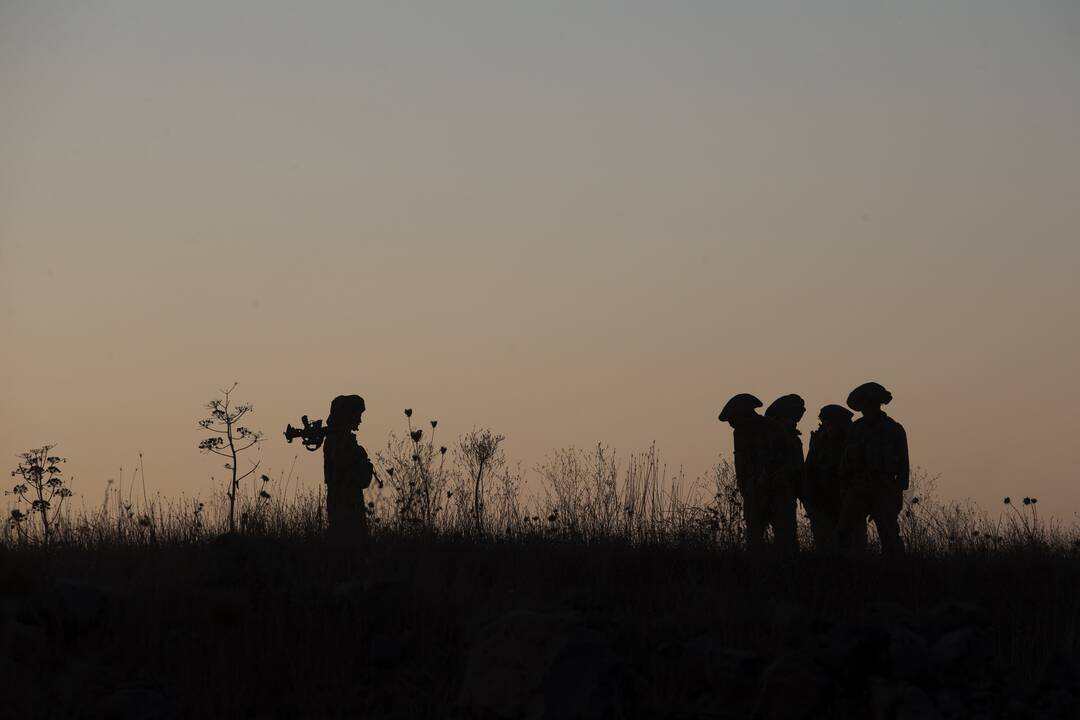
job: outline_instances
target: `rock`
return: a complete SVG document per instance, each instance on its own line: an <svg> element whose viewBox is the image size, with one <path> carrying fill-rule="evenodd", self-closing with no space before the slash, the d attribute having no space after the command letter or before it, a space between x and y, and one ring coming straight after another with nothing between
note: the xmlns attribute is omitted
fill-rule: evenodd
<svg viewBox="0 0 1080 720"><path fill-rule="evenodd" d="M820 654L821 659L839 683L848 687L863 687L871 676L889 674L890 661L889 657L890 641L889 633L883 628L873 625L861 623L843 623L833 628L820 638L821 649Z"/></svg>
<svg viewBox="0 0 1080 720"><path fill-rule="evenodd" d="M736 693L752 689L766 664L765 660L760 655L716 647L704 649L702 654L707 679L710 684L726 693Z"/></svg>
<svg viewBox="0 0 1080 720"><path fill-rule="evenodd" d="M990 617L986 609L976 604L956 602L947 602L936 606L924 616L924 624L927 632L933 640L949 632L963 628L986 628L990 623Z"/></svg>
<svg viewBox="0 0 1080 720"><path fill-rule="evenodd" d="M973 628L964 628L941 635L931 647L929 668L939 684L950 687L977 686L991 664L991 654L985 631Z"/></svg>
<svg viewBox="0 0 1080 720"><path fill-rule="evenodd" d="M367 656L369 661L376 666L381 667L398 663L408 652L416 640L416 633L408 630L397 632L376 632L371 638Z"/></svg>
<svg viewBox="0 0 1080 720"><path fill-rule="evenodd" d="M789 602L783 602L776 605L773 611L772 624L772 632L782 646L792 648L804 646L814 635L816 628L811 614L807 608L800 604Z"/></svg>
<svg viewBox="0 0 1080 720"><path fill-rule="evenodd" d="M871 700L874 720L932 720L941 717L931 697L921 689L905 682L897 683L876 679L871 688Z"/></svg>
<svg viewBox="0 0 1080 720"><path fill-rule="evenodd" d="M863 611L855 621L836 626L825 637L826 661L847 683L862 684L872 675L918 682L924 679L928 674L929 645L919 630L919 624L913 615L903 607L890 604L874 604Z"/></svg>
<svg viewBox="0 0 1080 720"><path fill-rule="evenodd" d="M390 617L408 615L416 604L418 594L415 588L408 583L400 581L360 580L349 580L336 584L330 591L330 603L340 609L356 612L362 612L372 617L377 617L384 621Z"/></svg>
<svg viewBox="0 0 1080 720"><path fill-rule="evenodd" d="M468 655L460 698L462 708L481 716L535 720L607 718L622 716L628 705L629 677L622 659L613 648L610 634L588 623L575 613L541 613L519 610L503 616L481 629Z"/></svg>
<svg viewBox="0 0 1080 720"><path fill-rule="evenodd" d="M36 672L44 670L50 663L54 642L45 631L38 625L15 621L9 624L6 632L4 654L16 662L16 667L19 672Z"/></svg>
<svg viewBox="0 0 1080 720"><path fill-rule="evenodd" d="M59 610L68 621L83 626L94 624L99 621L106 612L111 598L110 594L101 588L85 583L70 581L61 581L56 584L56 596L58 600Z"/></svg>
<svg viewBox="0 0 1080 720"><path fill-rule="evenodd" d="M793 650L781 653L766 669L762 677L761 686L755 717L765 720L806 720L823 716L836 690L835 684L827 668L812 651L804 650Z"/></svg>
<svg viewBox="0 0 1080 720"><path fill-rule="evenodd" d="M255 606L248 593L241 588L226 586L218 586L197 589L191 593L191 603L205 614L208 627L216 629L235 627L249 617L254 610Z"/></svg>
<svg viewBox="0 0 1080 720"><path fill-rule="evenodd" d="M759 655L730 649L723 645L723 637L718 633L706 633L683 644L677 658L678 666L674 669L692 707L691 717L748 716L756 701L760 675L766 664L766 659Z"/></svg>
<svg viewBox="0 0 1080 720"><path fill-rule="evenodd" d="M58 581L37 595L24 600L22 605L14 615L15 624L27 628L32 628L45 634L49 639L51 647L63 647L68 653L81 643L92 633L104 628L112 600L112 595L101 588L86 583L71 581Z"/></svg>
<svg viewBox="0 0 1080 720"><path fill-rule="evenodd" d="M172 706L165 694L156 688L136 686L118 688L103 698L100 704L100 716L112 720L166 720L174 715Z"/></svg>

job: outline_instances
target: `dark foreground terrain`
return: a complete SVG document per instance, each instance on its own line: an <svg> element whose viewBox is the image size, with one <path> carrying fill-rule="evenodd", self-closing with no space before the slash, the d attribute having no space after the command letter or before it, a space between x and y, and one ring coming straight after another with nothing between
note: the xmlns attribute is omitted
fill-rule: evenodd
<svg viewBox="0 0 1080 720"><path fill-rule="evenodd" d="M542 540L503 542L399 537L384 533L359 554L316 540L228 538L196 545L53 550L0 548L0 673L5 679L4 717L184 718L189 717L543 718L1080 717L1080 558L1038 550L934 557L827 559L804 553L796 559L687 547L639 547Z"/></svg>

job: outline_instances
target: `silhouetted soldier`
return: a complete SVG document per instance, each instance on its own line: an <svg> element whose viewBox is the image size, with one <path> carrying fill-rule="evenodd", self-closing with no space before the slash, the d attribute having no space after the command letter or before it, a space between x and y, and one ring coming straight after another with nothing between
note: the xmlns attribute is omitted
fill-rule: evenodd
<svg viewBox="0 0 1080 720"><path fill-rule="evenodd" d="M859 531L865 531L865 519L868 515L875 523L884 554L903 555L904 547L899 531L898 517L902 507L902 492L908 488L910 468L906 434L902 426L885 414L881 407L891 401L892 395L878 383L870 382L859 386L848 396L847 403L851 409L862 413L862 417L853 422L842 457L840 470L845 486L837 536L842 547L852 549L856 548Z"/></svg>
<svg viewBox="0 0 1080 720"><path fill-rule="evenodd" d="M779 424L755 412L763 403L752 395L743 393L730 399L719 414L719 420L730 424L733 429L736 482L742 495L748 548L757 548L763 546L766 527L771 525L777 548L793 551L797 549L795 517L795 490L792 481L790 442L785 436L786 432Z"/></svg>
<svg viewBox="0 0 1080 720"><path fill-rule="evenodd" d="M805 466L805 481L801 498L810 522L816 548L820 550L832 548L835 544L835 537L843 496L843 485L840 475L840 464L852 423L853 412L839 405L831 404L822 407L819 413L820 424L818 429L811 432ZM866 546L866 525L864 516L861 535L856 528L852 528L852 545L861 548Z"/></svg>
<svg viewBox="0 0 1080 720"><path fill-rule="evenodd" d="M365 449L358 444L355 434L366 408L363 399L359 395L336 396L331 404L323 446L324 460L324 477L327 488L327 513L330 533L337 538L361 539L367 535L366 511L363 490L369 486L375 471Z"/></svg>
<svg viewBox="0 0 1080 720"><path fill-rule="evenodd" d="M781 464L790 474L790 484L794 489L797 497L801 497L804 478L804 460L801 436L798 425L805 413L805 402L798 394L788 394L776 399L765 411L765 417L772 420L783 428L786 452Z"/></svg>

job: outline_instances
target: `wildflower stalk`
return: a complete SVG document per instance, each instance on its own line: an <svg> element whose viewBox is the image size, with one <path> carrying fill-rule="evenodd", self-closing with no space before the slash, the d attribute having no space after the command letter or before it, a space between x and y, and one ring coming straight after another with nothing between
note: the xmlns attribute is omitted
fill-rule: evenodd
<svg viewBox="0 0 1080 720"><path fill-rule="evenodd" d="M19 477L23 480L4 493L16 496L19 501L29 506L29 516L16 509L12 511L8 522L16 528L30 516L37 515L42 529L42 540L47 545L51 543L53 530L60 516L64 500L74 494L65 485L60 466L66 459L48 454L55 445L48 445L20 454L21 461L11 475Z"/></svg>

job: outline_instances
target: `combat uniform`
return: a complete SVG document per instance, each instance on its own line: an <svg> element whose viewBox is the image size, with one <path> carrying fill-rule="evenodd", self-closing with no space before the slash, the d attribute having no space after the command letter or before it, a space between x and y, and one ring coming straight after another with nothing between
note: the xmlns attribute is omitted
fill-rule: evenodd
<svg viewBox="0 0 1080 720"><path fill-rule="evenodd" d="M850 420L845 423L833 423L811 432L805 464L805 480L801 497L810 523L815 545L819 549L826 549L833 545L842 502L843 490L840 477L840 464L850 428ZM866 536L864 516L862 536Z"/></svg>
<svg viewBox="0 0 1080 720"><path fill-rule="evenodd" d="M738 420L734 426L734 456L737 485L742 495L748 547L758 547L764 544L764 534L767 526L771 526L777 547L789 550L797 549L796 528L796 480L802 465L801 442L794 438L798 454L798 464L794 460L794 449L789 431L770 419L754 413Z"/></svg>
<svg viewBox="0 0 1080 720"><path fill-rule="evenodd" d="M365 449L359 445L353 432L348 430L328 430L323 444L327 515L330 532L337 537L362 537L367 535L366 509L363 492L370 484L374 471L373 466Z"/></svg>
<svg viewBox="0 0 1080 720"><path fill-rule="evenodd" d="M903 426L881 411L871 417L862 417L853 423L842 455L840 470L845 486L838 526L838 537L843 547L854 548L857 544L858 531L865 530L865 519L868 515L875 523L884 554L903 554L904 546L899 531L898 516L902 509L903 491L908 488L910 468L906 433Z"/></svg>

